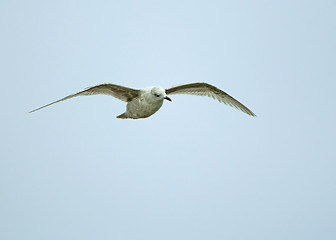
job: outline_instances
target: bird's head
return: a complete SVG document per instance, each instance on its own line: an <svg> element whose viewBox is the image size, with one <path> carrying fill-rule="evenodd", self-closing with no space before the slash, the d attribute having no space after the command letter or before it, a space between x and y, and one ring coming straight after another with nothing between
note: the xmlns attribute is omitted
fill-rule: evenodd
<svg viewBox="0 0 336 240"><path fill-rule="evenodd" d="M154 87L151 89L151 93L154 98L162 100L165 99L169 101L172 101L167 95L164 88L160 87Z"/></svg>

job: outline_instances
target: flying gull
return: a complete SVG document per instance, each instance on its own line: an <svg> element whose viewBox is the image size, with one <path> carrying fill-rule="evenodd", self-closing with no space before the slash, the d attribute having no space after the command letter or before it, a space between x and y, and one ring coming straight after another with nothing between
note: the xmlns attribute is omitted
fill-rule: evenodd
<svg viewBox="0 0 336 240"><path fill-rule="evenodd" d="M125 119L129 118L131 119L146 118L152 115L159 110L163 103L164 98L165 100L172 101L167 95L180 94L184 94L204 96L212 97L220 102L235 108L251 116L256 116L254 113L241 103L223 91L209 84L200 82L193 83L188 83L174 86L167 89L157 86L140 89L134 89L109 83L104 83L89 87L78 92L70 95L29 112L31 113L51 105L74 97L101 94L109 95L127 103L125 112L118 116L116 118Z"/></svg>

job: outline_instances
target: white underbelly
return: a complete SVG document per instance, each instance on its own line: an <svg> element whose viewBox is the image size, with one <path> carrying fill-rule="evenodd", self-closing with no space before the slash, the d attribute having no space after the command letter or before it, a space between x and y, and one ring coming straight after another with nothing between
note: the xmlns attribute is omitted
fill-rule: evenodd
<svg viewBox="0 0 336 240"><path fill-rule="evenodd" d="M126 110L127 115L128 115L133 118L145 118L150 116L159 110L163 103L163 100L152 103L148 103L146 100L134 99L134 100L128 103L127 106L127 112Z"/></svg>

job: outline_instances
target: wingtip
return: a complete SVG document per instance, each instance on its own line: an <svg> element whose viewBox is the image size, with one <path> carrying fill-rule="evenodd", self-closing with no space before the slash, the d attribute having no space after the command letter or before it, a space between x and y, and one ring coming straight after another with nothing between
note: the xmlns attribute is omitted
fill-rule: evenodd
<svg viewBox="0 0 336 240"><path fill-rule="evenodd" d="M255 117L257 117L257 115L252 112L251 112L250 116Z"/></svg>
<svg viewBox="0 0 336 240"><path fill-rule="evenodd" d="M258 116L251 111L248 112L244 112L246 113L250 116L252 117L256 117Z"/></svg>
<svg viewBox="0 0 336 240"><path fill-rule="evenodd" d="M39 108L29 111L28 114L35 112L41 109L42 108L44 108L42 107L40 108Z"/></svg>

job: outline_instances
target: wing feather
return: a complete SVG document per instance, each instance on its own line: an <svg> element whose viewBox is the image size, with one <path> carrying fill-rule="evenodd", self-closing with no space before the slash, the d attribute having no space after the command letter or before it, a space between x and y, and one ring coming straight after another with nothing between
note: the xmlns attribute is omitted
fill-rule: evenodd
<svg viewBox="0 0 336 240"><path fill-rule="evenodd" d="M251 116L256 116L253 112L244 105L225 92L212 85L206 83L198 82L194 82L196 83L191 83L183 84L171 87L165 90L167 95L174 94L186 94L202 96L207 96L219 101L220 102L235 108Z"/></svg>
<svg viewBox="0 0 336 240"><path fill-rule="evenodd" d="M53 102L38 108L31 111L28 113L31 113L51 105L71 98L79 96L97 95L98 94L109 95L114 97L122 101L127 102L131 100L139 95L139 90L125 87L123 86L107 83L102 83L104 84L100 84L86 88L80 91Z"/></svg>

